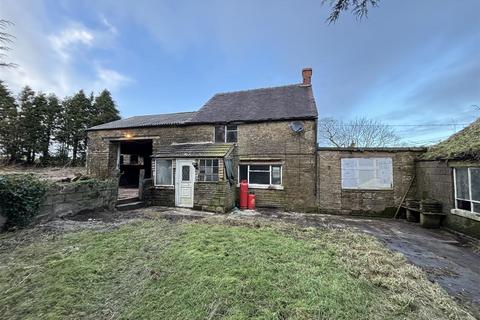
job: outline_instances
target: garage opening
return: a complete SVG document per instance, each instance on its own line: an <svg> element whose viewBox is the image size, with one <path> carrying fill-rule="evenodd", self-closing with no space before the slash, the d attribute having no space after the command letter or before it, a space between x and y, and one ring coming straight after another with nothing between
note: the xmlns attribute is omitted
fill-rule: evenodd
<svg viewBox="0 0 480 320"><path fill-rule="evenodd" d="M141 168L145 170L145 178L150 178L152 166L151 164L152 146L152 140L130 140L128 141L120 141L119 146L118 167L120 171L120 177L119 186L125 188L138 188L139 184L139 177Z"/></svg>

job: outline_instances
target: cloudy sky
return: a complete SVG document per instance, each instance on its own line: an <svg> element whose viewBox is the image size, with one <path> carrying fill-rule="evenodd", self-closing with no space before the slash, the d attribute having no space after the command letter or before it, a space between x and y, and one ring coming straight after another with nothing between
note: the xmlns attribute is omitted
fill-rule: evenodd
<svg viewBox="0 0 480 320"><path fill-rule="evenodd" d="M313 67L313 85L320 116L346 120L358 117L375 118L393 126L407 143L430 143L448 136L480 115L472 105L480 105L480 0L382 0L379 7L371 10L367 20L357 21L351 14L344 14L336 24L327 25L328 7L321 6L321 0L263 0L145 1L97 0L93 1L0 0L0 17L16 23L8 30L17 37L8 58L20 66L15 69L0 69L0 77L15 92L28 83L33 89L65 96L81 89L97 91L107 87L112 92L123 117L141 114L153 114L195 110L202 106L214 93L295 83L300 82L302 66Z"/></svg>

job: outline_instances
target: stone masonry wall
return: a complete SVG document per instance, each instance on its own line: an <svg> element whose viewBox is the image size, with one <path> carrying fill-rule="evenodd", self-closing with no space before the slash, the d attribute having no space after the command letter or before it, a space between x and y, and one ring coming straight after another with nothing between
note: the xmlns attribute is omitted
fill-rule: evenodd
<svg viewBox="0 0 480 320"><path fill-rule="evenodd" d="M472 219L456 215L451 213L451 209L455 208L454 201L454 186L452 165L444 161L418 161L416 164L416 173L417 199L435 199L441 202L443 206L443 211L446 215L443 221L443 226L450 229L475 237L480 239L480 222ZM461 163L460 165L465 165Z"/></svg>
<svg viewBox="0 0 480 320"><path fill-rule="evenodd" d="M375 215L381 215L390 216L394 214L395 210L404 194L407 190L414 173L415 167L414 161L421 152L407 151L394 151L390 152L380 151L353 151L333 149L331 150L319 150L317 159L318 163L318 204L319 212L325 213L344 214ZM342 189L341 184L341 158L360 158L362 157L367 158L380 157L392 158L393 170L393 189L389 190L350 190ZM413 188L411 194L415 193Z"/></svg>
<svg viewBox="0 0 480 320"><path fill-rule="evenodd" d="M115 209L118 193L118 181L114 179L103 181L93 181L91 180L81 181L65 184L58 184L53 186L47 193L44 201L40 208L40 211L37 217L38 220L47 220L53 218L73 215L83 211L106 209L111 210Z"/></svg>

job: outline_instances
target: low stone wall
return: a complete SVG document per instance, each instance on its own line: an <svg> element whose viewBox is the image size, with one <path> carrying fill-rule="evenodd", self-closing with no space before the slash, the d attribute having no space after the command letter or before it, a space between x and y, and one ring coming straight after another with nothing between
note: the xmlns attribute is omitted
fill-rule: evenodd
<svg viewBox="0 0 480 320"><path fill-rule="evenodd" d="M73 215L83 211L106 209L113 210L116 204L118 193L118 181L115 179L101 181L97 180L88 180L62 184L54 184L47 192L44 200L36 219L37 221L46 220L58 217Z"/></svg>
<svg viewBox="0 0 480 320"><path fill-rule="evenodd" d="M220 212L224 213L229 211L233 208L234 204L234 198L232 195L235 189L235 188L230 186L228 181L220 181L218 182L195 182L194 189L194 209L202 210L207 211Z"/></svg>

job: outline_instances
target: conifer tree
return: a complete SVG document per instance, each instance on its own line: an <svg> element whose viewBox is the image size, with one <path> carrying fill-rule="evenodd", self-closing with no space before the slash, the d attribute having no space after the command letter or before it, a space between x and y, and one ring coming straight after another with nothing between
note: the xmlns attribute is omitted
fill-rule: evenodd
<svg viewBox="0 0 480 320"><path fill-rule="evenodd" d="M0 79L0 150L6 157L9 162L17 161L19 157L18 136L18 132L17 128L18 122L18 113L15 99L4 83Z"/></svg>
<svg viewBox="0 0 480 320"><path fill-rule="evenodd" d="M102 124L120 119L119 112L113 99L110 92L105 88L95 99L93 109L95 112L93 116L93 120L91 126Z"/></svg>
<svg viewBox="0 0 480 320"><path fill-rule="evenodd" d="M54 134L58 119L61 108L60 107L60 103L58 99L54 94L49 94L46 99L46 103L41 105L42 106L41 113L41 125L42 125L40 141L40 149L42 153L42 162L46 164L49 160L50 156L50 152L49 151L53 133Z"/></svg>
<svg viewBox="0 0 480 320"><path fill-rule="evenodd" d="M44 94L40 94L36 97L34 91L27 85L21 92L19 96L19 109L20 107L19 118L20 146L26 157L27 163L32 163L35 161L36 153L40 150L40 146L41 118L41 114L40 110L42 105L46 103L46 98Z"/></svg>

